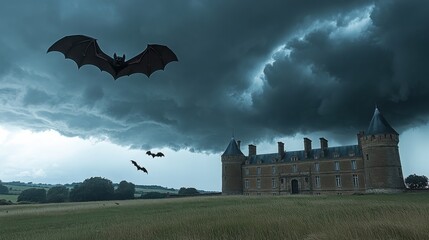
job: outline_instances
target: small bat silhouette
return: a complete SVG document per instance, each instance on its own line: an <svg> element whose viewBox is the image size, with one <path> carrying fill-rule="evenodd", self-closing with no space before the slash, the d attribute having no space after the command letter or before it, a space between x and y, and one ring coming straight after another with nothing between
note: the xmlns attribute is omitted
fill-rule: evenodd
<svg viewBox="0 0 429 240"><path fill-rule="evenodd" d="M147 151L146 154L153 157L153 158L156 157L164 157L165 155L161 152L155 153L157 154L150 152L152 151Z"/></svg>
<svg viewBox="0 0 429 240"><path fill-rule="evenodd" d="M166 46L155 44L148 44L146 49L142 52L129 60L125 61L125 54L121 57L114 54L113 58L103 52L94 38L82 35L72 35L64 37L56 42L49 48L47 52L56 51L63 53L65 57L71 59L76 62L79 68L84 65L89 64L98 67L101 71L105 71L112 75L115 80L120 77L124 76L128 76L134 73L143 73L149 77L154 72L158 70L163 70L168 63L174 61L178 61L177 57L173 51Z"/></svg>
<svg viewBox="0 0 429 240"><path fill-rule="evenodd" d="M131 160L132 164L138 169L136 170L140 170L148 174L148 172L145 168L140 166L133 160Z"/></svg>

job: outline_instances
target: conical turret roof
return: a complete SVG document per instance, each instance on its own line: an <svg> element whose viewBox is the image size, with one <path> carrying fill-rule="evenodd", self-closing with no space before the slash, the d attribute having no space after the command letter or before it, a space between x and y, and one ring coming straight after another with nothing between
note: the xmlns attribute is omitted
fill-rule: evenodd
<svg viewBox="0 0 429 240"><path fill-rule="evenodd" d="M383 116L377 107L376 107L375 111L366 134L367 135L386 134L394 134L399 135L390 125L387 121Z"/></svg>
<svg viewBox="0 0 429 240"><path fill-rule="evenodd" d="M223 156L229 156L244 155L239 148L237 144L237 143L234 138L232 138L228 146L225 151L222 155Z"/></svg>

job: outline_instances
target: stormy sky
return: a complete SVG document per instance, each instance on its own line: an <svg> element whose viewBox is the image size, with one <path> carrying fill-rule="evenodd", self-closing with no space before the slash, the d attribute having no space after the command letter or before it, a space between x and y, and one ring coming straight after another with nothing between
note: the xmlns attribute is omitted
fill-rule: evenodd
<svg viewBox="0 0 429 240"><path fill-rule="evenodd" d="M203 0L181 1L15 1L1 4L0 13L0 144L0 179L55 183L77 181L97 175L116 181L127 180L140 184L154 184L176 187L184 185L211 190L220 190L220 155L233 135L245 144L258 144L258 152L273 152L277 140L285 141L286 150L302 150L302 136L313 138L315 148L319 137L327 138L331 145L356 144L356 132L367 129L376 105L401 136L400 152L405 175L415 173L428 175L429 168L423 166L425 138L428 134L429 100L429 33L429 2L417 0L345 1L338 0L322 1L213 1ZM157 71L148 78L140 73L114 80L110 75L88 64L78 70L76 64L57 52L46 53L47 49L61 37L80 34L96 38L102 50L109 55L116 53L131 58L153 43L167 45L177 54L179 61L168 64L164 71ZM155 172L144 176L131 169L128 160L137 158ZM150 149L167 151L167 158L152 160L143 153Z"/></svg>

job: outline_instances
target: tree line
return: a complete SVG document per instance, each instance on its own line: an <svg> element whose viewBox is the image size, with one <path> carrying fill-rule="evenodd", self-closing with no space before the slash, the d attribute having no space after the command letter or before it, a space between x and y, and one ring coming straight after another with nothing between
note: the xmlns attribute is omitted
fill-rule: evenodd
<svg viewBox="0 0 429 240"><path fill-rule="evenodd" d="M73 202L95 201L112 200L119 200L134 199L136 186L132 182L122 181L118 184L114 184L108 179L100 177L93 177L86 179L81 183L54 186L47 189L34 187L23 190L19 195L16 202L25 203L50 203ZM177 194L171 194L167 192L146 192L141 194L140 198L147 199L153 199L170 197L193 196L202 194L196 189L191 187L189 188L181 187ZM2 185L0 180L0 193L7 194L9 189L5 186Z"/></svg>
<svg viewBox="0 0 429 240"><path fill-rule="evenodd" d="M133 199L135 192L135 186L133 183L125 181L121 181L115 190L113 183L109 180L101 177L92 177L79 184L74 185L72 190L65 186L55 186L48 189L48 191L42 188L30 188L22 191L18 197L17 202L24 202L51 203L68 202L98 201L107 200L118 200Z"/></svg>

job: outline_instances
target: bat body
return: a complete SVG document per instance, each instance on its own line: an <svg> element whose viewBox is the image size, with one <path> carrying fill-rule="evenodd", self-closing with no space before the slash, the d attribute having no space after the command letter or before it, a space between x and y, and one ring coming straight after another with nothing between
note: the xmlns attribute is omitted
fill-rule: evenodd
<svg viewBox="0 0 429 240"><path fill-rule="evenodd" d="M174 61L178 61L177 56L167 46L155 44L148 44L146 49L142 52L129 60L125 61L125 54L121 57L116 55L115 53L113 58L104 53L100 48L96 40L97 39L82 35L73 35L71 36L67 36L57 41L49 48L47 52L56 51L63 53L67 59L71 59L76 62L78 68L84 65L89 64L98 67L101 71L105 71L112 75L115 80L120 77L130 75L134 73L143 73L149 77L154 72L158 70L163 70L168 63Z"/></svg>
<svg viewBox="0 0 429 240"><path fill-rule="evenodd" d="M136 170L140 170L148 174L148 172L145 168L140 166L133 160L131 160L132 164L138 169Z"/></svg>
<svg viewBox="0 0 429 240"><path fill-rule="evenodd" d="M155 153L157 154L150 152L152 151L147 151L146 154L153 157L153 158L156 157L164 157L165 155L161 152Z"/></svg>

